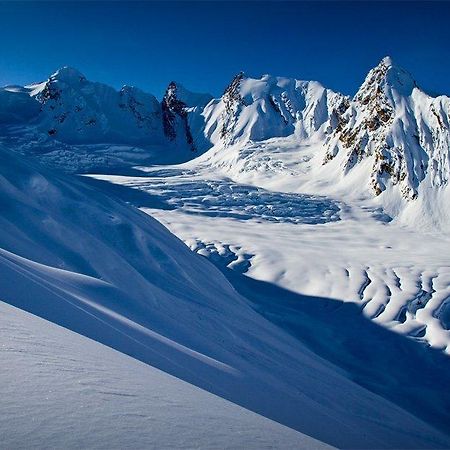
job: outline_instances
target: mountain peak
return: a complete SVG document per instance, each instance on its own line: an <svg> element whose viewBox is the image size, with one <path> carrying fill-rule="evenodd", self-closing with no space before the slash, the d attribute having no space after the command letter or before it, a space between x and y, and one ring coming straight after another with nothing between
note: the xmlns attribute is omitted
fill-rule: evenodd
<svg viewBox="0 0 450 450"><path fill-rule="evenodd" d="M382 65L386 67L391 67L395 66L393 59L389 56L386 56L380 61L379 66Z"/></svg>
<svg viewBox="0 0 450 450"><path fill-rule="evenodd" d="M393 59L389 56L385 56L376 67L373 68L368 74L364 82L355 97L356 101L366 97L368 92L373 91L377 93L391 91L395 91L400 94L406 96L410 95L414 87L416 87L416 83L410 73L394 63Z"/></svg>
<svg viewBox="0 0 450 450"><path fill-rule="evenodd" d="M50 76L50 80L55 81L61 81L69 84L81 82L86 80L86 78L81 72L76 69L72 67L67 66L63 66Z"/></svg>
<svg viewBox="0 0 450 450"><path fill-rule="evenodd" d="M187 89L181 84L175 81L171 81L166 89L166 93L164 97L166 101L169 99L175 99L181 102L188 107L204 106L213 99L213 96L207 93L196 93L192 92Z"/></svg>

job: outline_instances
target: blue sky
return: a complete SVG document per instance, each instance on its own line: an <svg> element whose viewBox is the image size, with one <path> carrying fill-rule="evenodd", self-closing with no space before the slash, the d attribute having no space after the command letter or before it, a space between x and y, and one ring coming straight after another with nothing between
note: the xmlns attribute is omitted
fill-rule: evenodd
<svg viewBox="0 0 450 450"><path fill-rule="evenodd" d="M421 86L430 91L450 94L450 3L444 2L330 2L183 2L51 2L47 3L11 2L0 3L0 84L22 84L44 79L62 65L78 67L90 80L101 81L117 87L127 84L135 85L160 97L170 80L180 81L189 89L219 95L235 73L241 70L254 77L265 73L320 81L326 86L348 94L354 93L369 70L385 55L391 55L397 63L410 71Z"/></svg>

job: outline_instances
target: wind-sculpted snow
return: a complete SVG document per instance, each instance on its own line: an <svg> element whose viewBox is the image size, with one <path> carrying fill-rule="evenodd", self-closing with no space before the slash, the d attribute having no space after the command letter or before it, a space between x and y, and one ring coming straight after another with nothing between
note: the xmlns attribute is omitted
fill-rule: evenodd
<svg viewBox="0 0 450 450"><path fill-rule="evenodd" d="M252 301L254 309L307 344L317 353L341 367L362 385L387 398L395 398L396 403L416 414L425 414L430 418L440 416L443 424L448 420L438 403L445 384L443 373L450 370L450 361L442 350L448 350L450 342L445 323L445 307L450 291L450 267L444 249L449 247L448 239L430 238L399 228L384 217L377 208L367 205L341 205L341 220L322 224L283 222L269 222L253 219L251 224L228 215L214 215L186 214L185 208L190 206L179 202L179 192L172 187L189 178L198 183L208 177L212 167L190 164L180 167L142 169L150 176L154 173L150 190L147 176L135 177L107 176L95 177L115 182L131 191L139 190L157 198L159 189L174 196L174 209L161 208L148 202L141 208L155 216L182 238L192 251L207 258L223 271L239 292ZM219 179L215 183L223 183L223 191L230 193L228 178ZM112 193L114 187L99 184L106 191ZM399 348L392 340L394 335L400 337ZM229 210L233 212L233 201L228 201ZM411 362L421 355L418 363ZM438 392L433 391L439 385Z"/></svg>
<svg viewBox="0 0 450 450"><path fill-rule="evenodd" d="M251 266L251 260L255 255L247 253L242 247L217 242L203 243L200 239L187 240L186 243L192 251L208 258L217 266L221 268L228 268L238 272L239 273L244 273L248 271Z"/></svg>
<svg viewBox="0 0 450 450"><path fill-rule="evenodd" d="M327 443L350 448L389 448L402 446L424 448L448 446L448 437L434 427L445 429L447 396L437 383L422 400L421 378L411 377L415 384L406 383L405 391L414 390L405 404L391 397L407 411L390 402L389 389L373 394L370 389L354 382L337 368L314 354L299 340L276 323L272 323L245 298L239 294L219 271L205 259L195 254L153 219L120 201L113 194L106 196L82 180L51 173L5 150L1 150L0 179L1 199L0 234L0 299L91 338L231 401ZM413 359L412 368L420 367L433 374L437 363L442 367L439 356L414 350L415 344L373 325L383 333L391 351L406 342L408 358ZM323 228L329 225L304 225L280 222L278 226ZM365 349L366 336L360 335L355 344L359 350ZM351 320L371 324L362 315L353 315ZM347 329L343 337L342 355L346 353ZM385 367L372 364L373 376ZM197 215L203 222L220 219ZM259 255L254 255L251 268L258 264ZM441 404L434 404L438 393ZM326 303L342 304L328 299ZM398 393L406 392L396 387Z"/></svg>
<svg viewBox="0 0 450 450"><path fill-rule="evenodd" d="M67 449L142 448L173 449L200 448L214 449L243 447L258 450L280 446L284 448L313 449L331 448L325 444L251 412L91 340L0 302L0 335L2 343L0 350L2 401L0 419L0 430L3 448L63 448Z"/></svg>
<svg viewBox="0 0 450 450"><path fill-rule="evenodd" d="M194 251L209 258L220 267L230 267L262 280L271 281L299 293L336 298L357 303L362 314L382 325L438 348L450 352L450 339L446 309L447 299L450 294L450 263L448 256L450 245L446 236L431 236L411 230L403 230L379 207L368 199L350 204L324 197L262 189L254 184L287 188L301 176L301 167L296 166L297 173L287 176L291 170L288 149L279 150L279 142L275 141L272 146L268 143L257 148L255 144L235 172L237 180L246 174L253 185L235 183L226 177L209 178L212 168L208 160L204 164L192 163L181 166L142 169L141 176L96 176L97 179L113 181L114 185L102 183L98 186L149 212L164 222ZM241 170L251 162L256 166L268 162L267 156L273 159L271 165L276 170L250 171ZM287 157L286 161L275 165L275 159L281 154ZM224 160L214 168L216 175L228 161Z"/></svg>

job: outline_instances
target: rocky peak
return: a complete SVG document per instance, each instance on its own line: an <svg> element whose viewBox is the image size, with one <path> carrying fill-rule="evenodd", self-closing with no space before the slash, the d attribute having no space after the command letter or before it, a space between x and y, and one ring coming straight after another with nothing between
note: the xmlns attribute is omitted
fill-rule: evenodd
<svg viewBox="0 0 450 450"><path fill-rule="evenodd" d="M179 137L180 134L184 135L187 144L194 152L195 148L188 121L187 104L178 98L178 87L176 82L171 81L167 88L161 104L162 112L163 128L165 136L172 141L176 141Z"/></svg>
<svg viewBox="0 0 450 450"><path fill-rule="evenodd" d="M240 87L241 83L245 77L244 72L241 71L233 78L230 84L226 88L222 97L224 101L230 102L233 101L238 101L242 100L240 94Z"/></svg>
<svg viewBox="0 0 450 450"><path fill-rule="evenodd" d="M324 163L333 159L339 154L344 154L343 165L345 173L351 170L363 159L370 158L372 162L372 169L370 183L376 195L380 195L389 184L398 186L403 197L408 200L417 198L419 185L426 175L428 160L433 158L437 148L445 147L445 144L438 145L439 141L448 142L448 135L441 125L444 116L433 109L435 101L419 90L412 76L405 70L396 65L390 57L385 57L375 68L370 71L347 111L340 118L340 122L329 144ZM439 168L443 165L438 161L435 165L438 175L445 172ZM430 148L430 139L434 144Z"/></svg>
<svg viewBox="0 0 450 450"><path fill-rule="evenodd" d="M47 81L43 83L41 88L37 91L36 98L40 103L45 104L51 101L55 102L60 100L62 92L65 88L76 89L87 82L86 77L76 69L66 66L64 66L51 75Z"/></svg>
<svg viewBox="0 0 450 450"><path fill-rule="evenodd" d="M397 94L406 96L411 94L414 87L416 87L416 83L410 73L397 65L393 61L389 56L385 56L378 65L369 72L364 82L353 99L363 104L368 103L370 99L379 96L383 96L389 99L393 102L392 95L392 90Z"/></svg>
<svg viewBox="0 0 450 450"><path fill-rule="evenodd" d="M162 101L163 107L175 113L182 114L187 105L182 101L177 96L178 87L175 81L171 81L168 86Z"/></svg>

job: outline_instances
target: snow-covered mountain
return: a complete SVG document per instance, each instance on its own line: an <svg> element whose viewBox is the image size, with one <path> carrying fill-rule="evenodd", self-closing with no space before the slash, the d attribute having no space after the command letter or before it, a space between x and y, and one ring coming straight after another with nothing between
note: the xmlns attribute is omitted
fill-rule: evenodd
<svg viewBox="0 0 450 450"><path fill-rule="evenodd" d="M241 149L266 139L285 137L301 145L313 142L319 145L312 170L319 170L325 164L333 176L333 184L340 184L350 173L364 171L357 178L358 184L365 178L364 186L376 196L387 190L399 193L400 198L408 201L417 199L422 191L437 190L447 186L450 175L450 98L445 96L432 97L420 89L410 74L386 57L371 71L353 99L323 87L320 83L265 75L258 80L239 73L231 82L220 99L213 99L209 94L194 94L175 81L170 83L161 102L136 88L125 86L119 91L100 83L89 82L78 70L66 67L59 70L45 82L25 87L11 86L0 89L0 123L32 124L52 138L70 144L110 143L158 147L162 156L180 149L186 152L181 159L190 159L212 147L216 150L232 146Z"/></svg>
<svg viewBox="0 0 450 450"><path fill-rule="evenodd" d="M448 184L450 173L450 98L445 96L433 98L420 89L410 74L397 65L387 56L370 72L345 113L339 116L339 125L334 131L328 143L325 163L342 154L343 169L345 173L349 171L365 158L370 160L371 166L370 183L376 196L381 194L389 184L398 185L402 196L407 199L417 199L419 185L427 177L430 187L441 187Z"/></svg>
<svg viewBox="0 0 450 450"><path fill-rule="evenodd" d="M246 298L241 296L218 270L204 258L193 253L154 219L109 195L103 194L90 184L71 176L53 173L1 147L0 152L0 228L0 300L4 301L113 348L242 406L323 441L342 447L364 448L417 447L443 447L449 439L434 427L441 428L447 414L444 407L435 406L435 397L444 395L438 382L424 402L418 394L408 398L411 406L409 413L390 402L391 391L387 388L381 396L353 381L339 369L313 353L301 342L263 316ZM28 354L30 345L43 345L39 358L49 353L47 341L54 333L35 332L45 340L29 343L30 337L16 336L21 320L26 331L30 326L24 315L18 315L14 326L8 325L9 349L21 349ZM388 339L394 349L398 338L377 327L373 335L368 328L358 337L362 347L373 339ZM428 370L433 370L435 362L423 353L416 353L413 344L405 344L402 349L409 358L418 358ZM372 361L375 377L383 365L377 358ZM61 371L70 370L72 362L59 361ZM33 403L36 412L47 414L49 409ZM108 385L94 376L94 383L100 390ZM13 352L3 360L17 365ZM410 376L414 387L422 380ZM396 393L403 393L403 387L395 386ZM8 426L7 415L0 425ZM70 416L63 415L65 422L70 423ZM70 348L72 339L63 339ZM38 429L34 438L41 439Z"/></svg>
<svg viewBox="0 0 450 450"><path fill-rule="evenodd" d="M342 113L348 105L348 98L323 87L320 83L312 81L303 81L266 75L259 79L248 78L241 72L232 81L221 98L210 103L204 108L202 114L205 118L205 124L204 131L205 135L212 144L226 146L237 143L245 144L250 141L259 141L274 137L282 137L294 134L300 140L309 138L321 129L334 129L338 123L336 115Z"/></svg>
<svg viewBox="0 0 450 450"><path fill-rule="evenodd" d="M134 87L124 86L119 92L104 84L88 81L84 75L72 68L65 67L52 74L47 81L27 86L19 90L13 91L8 87L3 90L10 93L10 103L14 94L17 101L28 94L28 103L33 114L29 114L28 121L36 125L39 130L61 141L69 143L90 143L107 142L143 144L149 140L158 142L162 140L162 123L159 103L155 97ZM5 116L3 122L10 120L14 117L11 111L9 117Z"/></svg>
<svg viewBox="0 0 450 450"><path fill-rule="evenodd" d="M365 159L370 160L371 168L367 181L375 195L380 195L390 185L396 185L405 199L417 199L419 185L427 177L432 188L446 186L450 175L450 129L450 98L445 96L432 97L422 91L409 73L395 65L390 57L386 57L371 71L353 99L326 89L317 82L303 81L265 76L258 80L245 77L242 73L236 76L221 98L207 105L202 113L205 118L205 134L214 146L227 146L238 143L242 146L254 142L276 137L293 136L299 144L313 140L321 142L325 150L321 163L327 164L334 159L338 159L343 177Z"/></svg>
<svg viewBox="0 0 450 450"><path fill-rule="evenodd" d="M154 96L131 86L124 86L118 91L104 84L87 80L85 76L74 68L63 67L50 76L48 80L23 87L17 86L7 86L0 89L0 124L21 124L35 126L37 130L61 142L69 144L84 144L107 143L149 146L168 146L172 150L182 148L193 149L193 144L186 118L188 110L196 106L204 106L212 97L207 94L196 94L175 83L170 83L163 101L159 102Z"/></svg>
<svg viewBox="0 0 450 450"><path fill-rule="evenodd" d="M258 80L246 77L242 73L236 76L221 98L210 102L201 113L204 118L204 135L211 148L202 159L228 173L237 180L250 181L254 173L264 174L270 178L275 170L278 181L277 188L292 190L293 185L302 186L311 193L338 194L349 199L357 194L371 198L379 197L378 202L392 218L429 229L445 230L450 228L450 217L447 206L450 201L448 185L450 174L450 98L444 95L433 97L421 90L410 74L396 65L391 58L386 57L370 72L361 87L352 99L324 88L318 83L265 76ZM292 174L298 174L294 179L290 180Z"/></svg>
<svg viewBox="0 0 450 450"><path fill-rule="evenodd" d="M161 117L159 103L155 97L133 87L125 86L118 92L105 84L89 82L81 73L74 69L66 67L59 70L45 82L31 87L31 94L41 105L41 114L38 126L50 135L65 142L74 143L92 142L143 143L147 140L159 141L162 137Z"/></svg>

